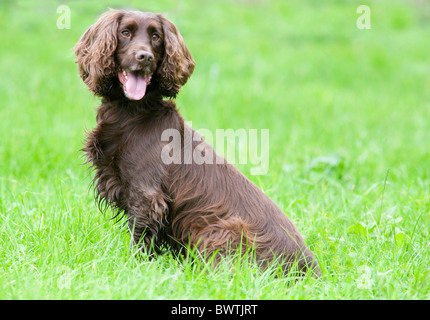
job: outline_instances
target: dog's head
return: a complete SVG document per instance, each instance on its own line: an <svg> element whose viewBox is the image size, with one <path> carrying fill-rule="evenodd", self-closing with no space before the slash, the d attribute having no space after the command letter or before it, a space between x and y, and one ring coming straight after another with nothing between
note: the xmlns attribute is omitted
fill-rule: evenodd
<svg viewBox="0 0 430 320"><path fill-rule="evenodd" d="M141 100L147 93L151 92L166 97L174 98L193 72L195 63L179 32L173 23L160 14L146 13L136 11L110 10L101 16L97 22L88 28L75 46L76 61L79 67L79 73L84 82L97 96L109 97L121 90L126 98L133 100Z"/></svg>

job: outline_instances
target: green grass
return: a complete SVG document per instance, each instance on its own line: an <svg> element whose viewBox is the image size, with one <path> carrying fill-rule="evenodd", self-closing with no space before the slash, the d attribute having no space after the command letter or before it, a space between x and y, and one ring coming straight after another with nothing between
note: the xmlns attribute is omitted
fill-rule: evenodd
<svg viewBox="0 0 430 320"><path fill-rule="evenodd" d="M194 74L178 96L177 104L185 118L193 121L193 128L224 129L270 129L270 163L268 175L250 176L251 165L239 165L240 169L269 195L296 224L319 261L323 272L321 280L306 278L292 285L289 279L277 278L251 267L225 264L215 271L201 263L182 262L168 254L152 260L134 258L129 249L129 237L125 229L97 211L89 186L91 179L80 153L85 131L95 125L95 108L99 103L84 86L77 74L72 48L81 35L108 6L117 7L125 1L70 1L71 29L57 29L57 1L3 1L0 7L0 225L0 299L430 299L430 165L430 65L429 61L430 5L423 1L368 1L372 14L372 30L356 29L357 5L354 1L244 1L159 0L155 1L133 1L133 8L145 11L164 12L178 26L197 63Z"/></svg>

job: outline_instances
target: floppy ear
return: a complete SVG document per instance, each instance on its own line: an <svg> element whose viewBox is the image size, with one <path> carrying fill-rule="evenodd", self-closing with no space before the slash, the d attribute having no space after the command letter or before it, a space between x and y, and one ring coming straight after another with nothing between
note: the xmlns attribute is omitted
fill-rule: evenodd
<svg viewBox="0 0 430 320"><path fill-rule="evenodd" d="M191 54L185 44L182 37L174 24L170 20L159 14L158 16L163 26L164 40L164 48L165 50L163 59L157 71L161 92L164 96L171 97L175 97L181 87L185 84L195 68L195 62Z"/></svg>
<svg viewBox="0 0 430 320"><path fill-rule="evenodd" d="M103 14L96 23L89 27L74 47L76 58L75 62L79 65L79 74L87 86L96 94L101 95L112 86L109 80L116 72L114 55L117 45L117 31L120 19L125 14L123 10L111 10Z"/></svg>

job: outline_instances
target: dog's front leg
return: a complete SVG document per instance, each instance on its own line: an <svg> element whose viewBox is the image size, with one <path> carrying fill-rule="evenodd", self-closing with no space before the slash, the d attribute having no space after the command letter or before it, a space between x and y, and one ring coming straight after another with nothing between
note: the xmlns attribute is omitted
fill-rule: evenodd
<svg viewBox="0 0 430 320"><path fill-rule="evenodd" d="M143 251L151 255L153 252L153 245L151 245L152 239L153 238L151 232L150 233L147 222L137 216L133 214L129 216L128 225L131 237L131 246L137 246Z"/></svg>
<svg viewBox="0 0 430 320"><path fill-rule="evenodd" d="M149 196L142 196L130 201L127 212L129 228L133 245L136 245L149 255L159 252L163 241L162 230L165 224L168 207L164 200L160 199L160 197Z"/></svg>

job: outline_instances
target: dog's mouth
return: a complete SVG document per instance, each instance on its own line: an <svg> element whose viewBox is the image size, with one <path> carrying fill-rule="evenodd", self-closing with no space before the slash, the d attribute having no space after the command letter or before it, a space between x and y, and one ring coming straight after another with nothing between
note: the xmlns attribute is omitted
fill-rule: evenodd
<svg viewBox="0 0 430 320"><path fill-rule="evenodd" d="M141 100L144 96L146 92L147 87L150 83L152 77L152 73L145 73L141 70L133 71L129 70L127 71L121 68L120 68L118 72L118 78L123 86L124 93L129 99L136 100Z"/></svg>

